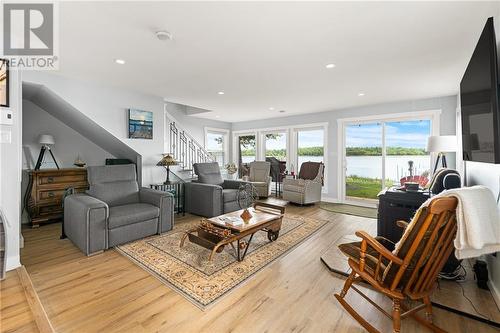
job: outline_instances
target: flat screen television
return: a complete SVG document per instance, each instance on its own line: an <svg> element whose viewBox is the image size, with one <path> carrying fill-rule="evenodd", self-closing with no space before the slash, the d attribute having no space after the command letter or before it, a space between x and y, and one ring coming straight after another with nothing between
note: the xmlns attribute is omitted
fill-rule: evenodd
<svg viewBox="0 0 500 333"><path fill-rule="evenodd" d="M498 72L496 41L493 18L489 18L483 30L460 84L461 111L462 117L462 139L464 160L491 163L500 163L500 122Z"/></svg>

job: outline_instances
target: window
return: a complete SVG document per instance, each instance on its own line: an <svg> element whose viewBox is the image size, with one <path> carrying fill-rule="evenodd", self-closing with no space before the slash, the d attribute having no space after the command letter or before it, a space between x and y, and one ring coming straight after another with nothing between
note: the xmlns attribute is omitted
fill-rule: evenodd
<svg viewBox="0 0 500 333"><path fill-rule="evenodd" d="M324 129L301 129L297 131L297 158L296 169L292 165L290 170L298 173L303 162L311 161L314 162L324 162Z"/></svg>
<svg viewBox="0 0 500 333"><path fill-rule="evenodd" d="M246 164L252 162L256 160L256 134L247 134L249 135L243 134L245 135L238 135L238 148L239 163Z"/></svg>
<svg viewBox="0 0 500 333"><path fill-rule="evenodd" d="M423 111L411 118L404 114L373 117L367 117L357 120L351 120L343 119L339 121L343 135L340 154L344 156L340 161L339 170L343 170L339 175L339 184L344 188L339 188L340 198L344 200L359 199L367 199L376 200L378 194L383 188L395 185L399 185L402 179L417 181L423 186L428 179L431 167L431 156L425 150L429 135L439 135L439 111Z"/></svg>
<svg viewBox="0 0 500 333"><path fill-rule="evenodd" d="M213 157L216 162L218 162L220 167L223 168L228 162L228 146L227 139L229 131L223 129L219 129L205 128L205 148Z"/></svg>
<svg viewBox="0 0 500 333"><path fill-rule="evenodd" d="M264 135L265 157L273 157L277 159L282 162L287 162L287 132L282 132L268 133Z"/></svg>

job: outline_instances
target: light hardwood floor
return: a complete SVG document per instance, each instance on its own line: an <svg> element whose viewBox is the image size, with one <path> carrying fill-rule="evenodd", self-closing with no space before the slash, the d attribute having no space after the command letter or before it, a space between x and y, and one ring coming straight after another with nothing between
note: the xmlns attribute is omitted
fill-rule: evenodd
<svg viewBox="0 0 500 333"><path fill-rule="evenodd" d="M201 311L180 295L112 249L92 257L86 257L68 240L59 240L60 223L24 230L25 248L22 252L22 263L26 266L36 290L56 332L252 332L363 332L362 328L344 311L332 295L342 287L344 280L330 273L320 261L320 256L338 237L361 229L373 220L327 212L314 206L305 208L288 206L287 213L329 220L328 225L292 251L265 268L206 311ZM435 308L435 323L451 332L499 332L490 326ZM356 307L362 309L369 321L384 332L390 331L391 323L355 294L349 294L348 299L353 300ZM411 319L403 320L403 332L426 332ZM390 307L387 300L368 291L380 304ZM175 223L181 223L198 217L188 216L177 219ZM5 284L14 283L9 275Z"/></svg>
<svg viewBox="0 0 500 333"><path fill-rule="evenodd" d="M7 272L5 280L0 282L1 287L0 292L0 298L1 302L0 309L0 328L1 332L39 332L34 316L31 311L29 303L19 276L17 270Z"/></svg>

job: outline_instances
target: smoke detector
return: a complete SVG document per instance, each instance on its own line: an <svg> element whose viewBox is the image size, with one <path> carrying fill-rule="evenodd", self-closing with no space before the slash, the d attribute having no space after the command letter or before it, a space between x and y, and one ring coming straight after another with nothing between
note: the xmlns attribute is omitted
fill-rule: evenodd
<svg viewBox="0 0 500 333"><path fill-rule="evenodd" d="M170 40L172 39L172 34L170 32L166 31L158 31L156 32L155 33L156 37L161 41Z"/></svg>

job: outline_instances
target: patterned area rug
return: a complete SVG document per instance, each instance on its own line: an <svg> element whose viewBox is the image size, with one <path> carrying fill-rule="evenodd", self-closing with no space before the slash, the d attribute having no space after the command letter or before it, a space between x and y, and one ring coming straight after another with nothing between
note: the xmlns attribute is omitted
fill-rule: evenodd
<svg viewBox="0 0 500 333"><path fill-rule="evenodd" d="M327 221L313 219L291 215L285 215L279 237L275 242L268 242L267 233L260 231L255 234L245 259L241 262L237 262L232 247L227 247L220 253L215 254L212 261L208 261L210 251L186 240L184 247L180 248L181 237L186 230L196 226L197 222L184 223L174 227L174 231L158 236L154 236L117 247L117 250L170 286L178 291L194 304L202 309L213 304L224 295L232 290L263 268L301 243L325 225Z"/></svg>

